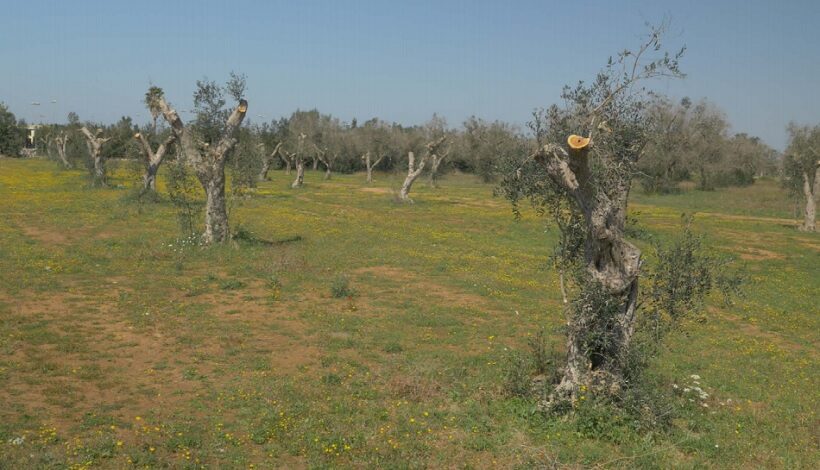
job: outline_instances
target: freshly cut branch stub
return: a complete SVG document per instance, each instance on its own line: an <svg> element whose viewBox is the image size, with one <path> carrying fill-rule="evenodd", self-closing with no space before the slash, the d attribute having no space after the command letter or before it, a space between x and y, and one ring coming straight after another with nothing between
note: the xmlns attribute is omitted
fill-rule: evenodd
<svg viewBox="0 0 820 470"><path fill-rule="evenodd" d="M591 138L579 136L574 134L569 136L567 141L570 148L574 150L578 150L586 148L590 144Z"/></svg>

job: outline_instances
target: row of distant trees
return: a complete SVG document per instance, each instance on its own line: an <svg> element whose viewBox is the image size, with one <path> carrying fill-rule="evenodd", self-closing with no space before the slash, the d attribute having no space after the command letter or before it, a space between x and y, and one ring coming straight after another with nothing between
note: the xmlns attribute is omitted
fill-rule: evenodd
<svg viewBox="0 0 820 470"><path fill-rule="evenodd" d="M322 169L328 179L335 172L365 172L369 184L374 170L407 172L412 182L424 171L434 187L443 172L453 169L478 175L488 183L499 178L499 163L511 157L525 157L533 147L534 135L506 122L469 118L458 128L449 127L445 119L435 115L421 126L404 126L374 118L364 122L347 121L313 110L296 110L288 117L264 123L245 122L238 130L238 142L225 157L236 188L254 187L258 181L266 180L272 168L295 172L293 187L302 186L305 168ZM757 138L744 133L732 134L725 113L707 100L694 102L688 98L675 102L663 96L655 96L644 111L649 133L643 157L637 165L638 179L647 192L669 193L678 191L682 182L691 181L701 190L711 190L719 187L751 185L760 176L781 176L795 198L805 201L806 221L813 214L819 181L816 176L818 128L789 127L790 143L783 156ZM153 189L157 171L163 155L145 153L172 138L172 131L152 102L150 89L145 102L153 117L152 123L139 126L128 116L108 125L81 121L77 113L69 113L67 123L43 126L37 133L38 149L67 166L88 166L98 180L105 181L104 161L113 157L145 161L146 168L145 189ZM200 81L195 96L194 121L209 140L227 116L216 111L224 107L226 90L212 82ZM22 134L12 112L0 104L0 152L11 156L19 150ZM172 156L170 141L162 150ZM153 94L162 91L152 86Z"/></svg>
<svg viewBox="0 0 820 470"><path fill-rule="evenodd" d="M289 117L261 124L248 123L242 127L238 146L233 152L232 165L241 184L251 185L271 168L295 168L295 161L287 156L301 153L308 168L324 170L329 177L334 172L348 173L358 171L407 169L408 152L423 153L425 144L445 136L445 156L434 172L427 170L434 183L440 172L451 169L477 174L489 183L498 177L498 164L506 155L527 153L531 147L530 138L520 128L500 121L489 122L475 117L468 118L459 129L451 128L443 118L435 115L422 126L404 126L374 118L364 122L342 120L315 110L298 110ZM700 189L709 190L719 187L751 185L758 176L777 176L782 170L781 155L757 138L743 133L731 135L725 114L706 100L694 103L686 97L678 103L659 96L647 111L652 133L639 168L641 182L646 191L665 193L677 191L682 181L694 181ZM79 164L88 160L88 149L80 130L84 125L109 139L101 149L101 158L143 158L143 151L133 135L138 132L156 142L164 140L170 133L169 128L155 122L142 126L136 125L130 117L123 117L114 124L81 123L76 113L69 113L68 123L45 126L38 131L39 147L50 156L59 159L61 135L66 135L69 141L65 148L66 158ZM11 147L3 153L14 154L16 149Z"/></svg>
<svg viewBox="0 0 820 470"><path fill-rule="evenodd" d="M706 100L694 103L688 97L676 103L664 97L659 97L651 103L647 113L652 137L647 141L646 158L642 159L638 167L642 184L647 191L665 193L677 191L681 181L695 181L699 189L710 190L725 186L743 186L752 184L756 177L778 175L780 154L757 138L743 133L731 135L729 131L730 125L724 113Z"/></svg>

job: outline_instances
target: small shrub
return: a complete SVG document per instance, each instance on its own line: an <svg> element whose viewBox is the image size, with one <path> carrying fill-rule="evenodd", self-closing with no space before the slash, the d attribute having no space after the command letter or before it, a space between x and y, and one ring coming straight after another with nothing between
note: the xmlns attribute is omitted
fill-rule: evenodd
<svg viewBox="0 0 820 470"><path fill-rule="evenodd" d="M395 342L390 342L384 346L384 351L391 354L395 353L399 353L403 351L403 348L399 343Z"/></svg>
<svg viewBox="0 0 820 470"><path fill-rule="evenodd" d="M267 280L268 287L271 291L271 296L272 300L278 300L281 295L282 284L280 279L276 274L272 274Z"/></svg>
<svg viewBox="0 0 820 470"><path fill-rule="evenodd" d="M504 392L509 396L524 397L529 395L532 387L532 379L531 375L532 369L532 361L523 353L516 351L512 351L507 357L504 369L503 386Z"/></svg>
<svg viewBox="0 0 820 470"><path fill-rule="evenodd" d="M223 290L235 290L243 288L246 284L240 280L236 279L228 279L220 282L220 288Z"/></svg>
<svg viewBox="0 0 820 470"><path fill-rule="evenodd" d="M322 377L322 382L326 385L339 385L343 382L340 376L336 374L331 373Z"/></svg>
<svg viewBox="0 0 820 470"><path fill-rule="evenodd" d="M541 328L535 335L528 339L528 344L532 357L532 364L537 374L548 375L548 372L555 369L556 360L554 347L549 340L545 330Z"/></svg>
<svg viewBox="0 0 820 470"><path fill-rule="evenodd" d="M338 275L334 280L331 286L331 293L334 298L339 298L352 297L356 295L356 292L350 285L349 279L343 275Z"/></svg>

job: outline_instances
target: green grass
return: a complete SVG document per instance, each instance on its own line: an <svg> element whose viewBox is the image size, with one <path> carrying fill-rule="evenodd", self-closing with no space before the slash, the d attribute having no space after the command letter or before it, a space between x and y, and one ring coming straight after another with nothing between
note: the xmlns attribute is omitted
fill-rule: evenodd
<svg viewBox="0 0 820 470"><path fill-rule="evenodd" d="M169 466L175 468L223 467L530 468L534 466L808 468L817 466L818 376L820 237L797 232L790 223L791 203L774 181L761 181L748 188L658 196L635 194L632 214L649 234L663 240L679 231L680 212L697 212L696 229L707 234L712 247L739 259L751 280L745 297L729 308L716 301L686 336L675 336L651 371L668 395L695 373L710 396L705 406L680 398L671 428L641 433L590 406L581 421L532 414L532 403L502 393L509 351L528 351L528 341L543 328L554 332L563 322L557 276L546 264L556 234L529 210L517 221L505 201L492 198L492 187L467 176L447 176L438 190L417 182L413 205L397 205L389 192L400 185L399 175L379 175L369 190L362 175L339 175L322 182L322 172L308 172L304 189L289 190L289 178L278 172L250 198L231 201L231 224L244 230L243 241L210 248L192 247L181 241L174 207L170 203L138 204L125 189L89 189L80 171L65 171L46 161L0 158L0 468ZM128 171L118 171L114 185L129 186ZM563 344L557 331L548 340Z"/></svg>

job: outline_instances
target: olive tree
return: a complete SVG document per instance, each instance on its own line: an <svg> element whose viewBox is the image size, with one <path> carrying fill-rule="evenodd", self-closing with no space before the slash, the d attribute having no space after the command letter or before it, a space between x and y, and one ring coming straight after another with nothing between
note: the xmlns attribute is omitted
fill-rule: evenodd
<svg viewBox="0 0 820 470"><path fill-rule="evenodd" d="M636 164L647 143L646 108L649 98L641 82L658 77L681 77L677 63L684 50L671 55L662 51L661 40L663 27L652 29L645 42L635 51L624 51L609 62L593 81L565 88L562 97L566 105L536 112L531 126L537 141L537 149L505 176L501 191L515 204L522 199L528 199L558 222L565 259L572 266L577 293L568 306L566 358L560 380L544 403L547 407L576 400L582 388L603 393L615 393L628 383L627 361L635 328L639 297L638 286L642 263L641 250L627 239L625 231L628 201Z"/></svg>
<svg viewBox="0 0 820 470"><path fill-rule="evenodd" d="M69 169L73 167L68 159L66 150L69 142L70 137L70 133L65 130L57 130L55 135L53 139L57 152L58 157L65 168Z"/></svg>
<svg viewBox="0 0 820 470"><path fill-rule="evenodd" d="M304 152L305 142L308 136L302 132L297 134L293 134L288 143L289 144L288 148L284 148L281 150L288 162L288 167L286 171L290 173L290 165L294 166L296 171L296 176L291 185L292 189L302 188L304 182L305 160Z"/></svg>
<svg viewBox="0 0 820 470"><path fill-rule="evenodd" d="M103 145L112 139L109 137L102 137L103 132L103 128L96 128L94 134L89 130L87 126L81 126L80 131L86 140L88 150L91 160L91 165L92 175L96 184L106 184L106 177L104 161L104 156L102 150Z"/></svg>
<svg viewBox="0 0 820 470"><path fill-rule="evenodd" d="M408 172L400 190L399 199L404 202L413 202L409 194L413 184L422 173L427 162L432 160L438 158L439 153L448 136L442 136L435 140L427 142L424 146L424 152L419 160L416 160L415 149L408 150Z"/></svg>
<svg viewBox="0 0 820 470"><path fill-rule="evenodd" d="M206 244L226 242L230 237L225 195L225 166L229 153L238 142L237 132L246 115L248 103L244 98L245 78L231 73L231 78L224 87L207 80L197 81L197 89L194 95L194 106L197 116L191 125L185 125L176 110L169 105L163 96L154 96L155 105L160 111L176 137L182 157L193 169L206 194L205 225L202 242ZM227 108L225 97L226 92L237 101L237 105L232 109Z"/></svg>
<svg viewBox="0 0 820 470"><path fill-rule="evenodd" d="M293 188L300 188L304 183L305 162L309 152L314 160L314 168L318 163L318 153L315 149L325 147L322 142L323 134L323 121L330 118L320 114L317 109L306 111L298 110L292 113L288 121L288 129L286 143L283 147L286 156L296 170L296 176L291 186Z"/></svg>
<svg viewBox="0 0 820 470"><path fill-rule="evenodd" d="M262 165L258 177L259 181L269 181L268 174L278 156L288 167L288 171L290 165L289 161L281 152L288 129L288 120L285 118L263 124L260 129L260 136L262 148Z"/></svg>
<svg viewBox="0 0 820 470"><path fill-rule="evenodd" d="M647 192L654 193L669 193L677 191L678 183L688 175L687 159L693 139L690 139L689 112L692 101L688 98L684 98L678 103L674 103L667 98L659 96L651 102L647 110L647 115L649 131L645 153L649 158L643 158L638 163L642 185Z"/></svg>
<svg viewBox="0 0 820 470"><path fill-rule="evenodd" d="M729 124L724 113L712 104L702 99L692 109L689 125L691 129L688 138L688 156L690 169L696 177L699 189L704 190L713 190L717 185L716 177L719 173L728 148L728 134Z"/></svg>
<svg viewBox="0 0 820 470"><path fill-rule="evenodd" d="M450 146L444 148L443 144L444 142L453 140L451 133L447 129L447 124L445 119L435 114L425 126L425 132L431 139L445 137L440 149L438 151L429 153L429 160L430 164L429 175L429 185L435 189L438 185L439 170L443 162L450 155Z"/></svg>
<svg viewBox="0 0 820 470"><path fill-rule="evenodd" d="M783 167L785 184L795 193L800 195L804 202L804 219L799 230L810 232L816 232L816 210L818 195L820 195L820 125L812 127L790 124L788 128L789 136L789 142L784 155Z"/></svg>
<svg viewBox="0 0 820 470"><path fill-rule="evenodd" d="M394 153L398 153L396 139L394 130L386 123L375 118L366 122L355 130L358 141L357 146L362 153L361 160L365 164L366 174L366 182L371 185L373 181L373 170L387 157Z"/></svg>
<svg viewBox="0 0 820 470"><path fill-rule="evenodd" d="M141 149L144 156L143 160L145 168L145 172L143 176L143 192L148 191L156 191L156 178L160 165L173 144L177 138L176 134L172 132L158 144L155 151L150 140L157 140L159 136L157 134L157 118L162 112L159 106L159 100L164 98L164 93L162 89L155 86L151 86L145 96L144 101L153 118L153 124L151 128L151 132L147 138L144 132L135 132L134 137L137 141Z"/></svg>
<svg viewBox="0 0 820 470"><path fill-rule="evenodd" d="M471 117L463 123L464 130L458 142L457 151L463 161L461 164L466 170L471 171L481 177L484 182L494 182L497 177L499 164L506 158L526 153L526 144L515 127L500 121L496 121L489 123L475 117Z"/></svg>

